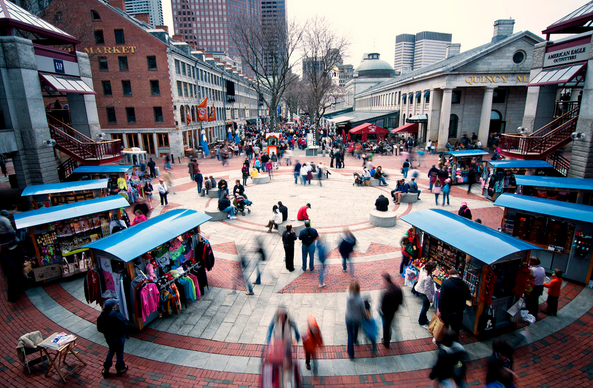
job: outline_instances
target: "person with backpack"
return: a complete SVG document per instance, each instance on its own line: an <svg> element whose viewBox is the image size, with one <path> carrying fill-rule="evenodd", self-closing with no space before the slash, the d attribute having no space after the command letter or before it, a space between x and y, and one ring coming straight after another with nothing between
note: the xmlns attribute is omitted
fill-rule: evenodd
<svg viewBox="0 0 593 388"><path fill-rule="evenodd" d="M408 172L410 168L410 163L409 159L406 159L403 164L402 167L402 172L404 179L407 179Z"/></svg>
<svg viewBox="0 0 593 388"><path fill-rule="evenodd" d="M351 264L350 265L350 273L351 277L354 277L354 270L352 262L350 260L350 256L356 244L356 238L349 229L346 226L340 236L341 241L340 241L338 249L342 257L342 266L343 272L347 272L347 263Z"/></svg>
<svg viewBox="0 0 593 388"><path fill-rule="evenodd" d="M458 212L458 215L466 218L470 220L472 220L472 214L470 210L467 205L467 202L463 201L461 204L461 206Z"/></svg>
<svg viewBox="0 0 593 388"><path fill-rule="evenodd" d="M313 272L314 268L315 242L319 237L317 230L311 227L310 220L306 219L304 222L305 228L301 231L299 235L299 239L302 243L302 270L306 272L307 264L307 256L309 256L309 270Z"/></svg>
<svg viewBox="0 0 593 388"><path fill-rule="evenodd" d="M114 299L108 299L105 303L101 312L97 320L97 330L104 334L107 343L109 348L108 353L101 372L104 378L109 377L109 370L113 362L113 356L116 355L116 372L118 377L126 372L128 368L124 361L124 347L127 334L127 323L125 318L119 310L117 301Z"/></svg>

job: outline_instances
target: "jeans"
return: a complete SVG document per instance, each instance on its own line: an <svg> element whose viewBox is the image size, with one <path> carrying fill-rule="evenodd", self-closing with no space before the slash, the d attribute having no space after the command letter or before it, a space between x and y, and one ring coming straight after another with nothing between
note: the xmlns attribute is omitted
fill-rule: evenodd
<svg viewBox="0 0 593 388"><path fill-rule="evenodd" d="M307 179L306 180L306 175L301 175L302 183L304 185L306 185Z"/></svg>
<svg viewBox="0 0 593 388"><path fill-rule="evenodd" d="M354 359L354 344L357 340L359 325L358 323L348 322L346 322L347 333L348 337L347 344L347 351L350 359Z"/></svg>
<svg viewBox="0 0 593 388"><path fill-rule="evenodd" d="M235 215L235 210L234 206L230 206L221 211L226 212L228 212L230 217L234 217Z"/></svg>
<svg viewBox="0 0 593 388"><path fill-rule="evenodd" d="M429 183L429 191L432 191L433 186L437 178L436 177L433 181L433 178L430 178Z"/></svg>
<svg viewBox="0 0 593 388"><path fill-rule="evenodd" d="M202 189L203 182L197 182L197 187L198 193L200 193L201 195Z"/></svg>
<svg viewBox="0 0 593 388"><path fill-rule="evenodd" d="M171 161L167 161L166 164L166 169L172 169L170 162Z"/></svg>
<svg viewBox="0 0 593 388"><path fill-rule="evenodd" d="M249 279L247 268L244 268L243 271L243 276L246 287L248 293L253 293L253 287Z"/></svg>
<svg viewBox="0 0 593 388"><path fill-rule="evenodd" d="M107 356L105 361L103 365L106 371L112 366L114 353L116 356L116 370L121 370L125 368L124 357L124 352L125 336L121 337L122 338L106 340L109 348Z"/></svg>
<svg viewBox="0 0 593 388"><path fill-rule="evenodd" d="M387 185L387 184L384 177L380 177L382 178L379 178L381 184L385 185L386 187Z"/></svg>
<svg viewBox="0 0 593 388"><path fill-rule="evenodd" d="M419 294L422 296L423 302L418 321L420 325L426 325L430 322L429 321L427 317L427 313L431 304L428 298L425 294Z"/></svg>
<svg viewBox="0 0 593 388"><path fill-rule="evenodd" d="M295 180L295 184L298 184L298 178L300 174L299 172L295 172L294 175Z"/></svg>
<svg viewBox="0 0 593 388"><path fill-rule="evenodd" d="M302 267L303 271L305 271L307 266L307 256L309 256L309 268L312 272L314 269L314 264L315 244L313 243L309 245L302 244Z"/></svg>
<svg viewBox="0 0 593 388"><path fill-rule="evenodd" d="M255 265L257 277L256 276L255 284L261 284L261 272L260 268L259 261L258 262L257 260Z"/></svg>
<svg viewBox="0 0 593 388"><path fill-rule="evenodd" d="M245 176L241 177L243 178L243 186L247 186L247 184L248 176L243 175Z"/></svg>
<svg viewBox="0 0 593 388"><path fill-rule="evenodd" d="M407 179L407 177L409 169L408 167L402 169L403 171L403 175L404 179Z"/></svg>
<svg viewBox="0 0 593 388"><path fill-rule="evenodd" d="M420 190L418 190L417 193L417 197L419 200L420 195L422 191Z"/></svg>
<svg viewBox="0 0 593 388"><path fill-rule="evenodd" d="M435 193L435 205L439 206L438 205L438 200L440 193Z"/></svg>
<svg viewBox="0 0 593 388"><path fill-rule="evenodd" d="M159 191L159 194L161 202L161 206L168 205L167 195L169 194L165 193L160 193Z"/></svg>
<svg viewBox="0 0 593 388"><path fill-rule="evenodd" d="M342 267L343 271L346 271L347 269L348 263L350 267L350 276L353 277L354 277L354 267L349 255L342 255Z"/></svg>
<svg viewBox="0 0 593 388"><path fill-rule="evenodd" d="M442 204L444 207L445 203L445 197L446 199L447 205L451 204L449 202L449 192L445 193L445 192L442 193L443 197L443 201Z"/></svg>
<svg viewBox="0 0 593 388"><path fill-rule="evenodd" d="M321 268L319 275L319 285L323 285L324 283L324 278L326 274L327 268L324 260L322 263L320 260Z"/></svg>

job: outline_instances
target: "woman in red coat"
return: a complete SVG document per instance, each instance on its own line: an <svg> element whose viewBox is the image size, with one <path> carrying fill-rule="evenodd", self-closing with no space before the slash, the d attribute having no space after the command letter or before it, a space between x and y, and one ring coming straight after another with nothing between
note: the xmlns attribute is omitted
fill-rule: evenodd
<svg viewBox="0 0 593 388"><path fill-rule="evenodd" d="M556 316L557 314L559 297L562 284L562 271L556 268L553 272L551 281L548 283L544 283L544 287L548 288L547 310L543 312L548 315Z"/></svg>
<svg viewBox="0 0 593 388"><path fill-rule="evenodd" d="M319 327L313 315L309 313L308 318L307 330L303 336L303 347L305 352L306 358L306 367L309 371L311 369L310 360L316 358L316 352L319 346L323 346L323 341Z"/></svg>

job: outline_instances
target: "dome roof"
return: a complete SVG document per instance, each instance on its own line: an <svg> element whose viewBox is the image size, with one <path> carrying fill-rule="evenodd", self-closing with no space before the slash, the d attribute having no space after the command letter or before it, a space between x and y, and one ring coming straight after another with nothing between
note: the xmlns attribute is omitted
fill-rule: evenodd
<svg viewBox="0 0 593 388"><path fill-rule="evenodd" d="M363 60L359 66L355 70L359 78L386 78L395 76L395 70L388 63L384 61L379 59L380 55L379 53L369 53Z"/></svg>

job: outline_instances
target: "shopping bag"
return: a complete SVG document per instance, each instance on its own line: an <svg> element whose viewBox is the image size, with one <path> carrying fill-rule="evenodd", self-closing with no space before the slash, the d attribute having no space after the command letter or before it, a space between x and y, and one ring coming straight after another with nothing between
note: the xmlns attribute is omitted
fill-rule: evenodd
<svg viewBox="0 0 593 388"><path fill-rule="evenodd" d="M507 310L507 313L512 316L510 317L515 317L521 310L524 306L524 299L522 298L520 298L516 303Z"/></svg>
<svg viewBox="0 0 593 388"><path fill-rule="evenodd" d="M445 327L444 323L440 317L435 313L432 317L430 322L428 326L428 331L432 334L434 338L437 342L442 340L444 336L445 332Z"/></svg>

